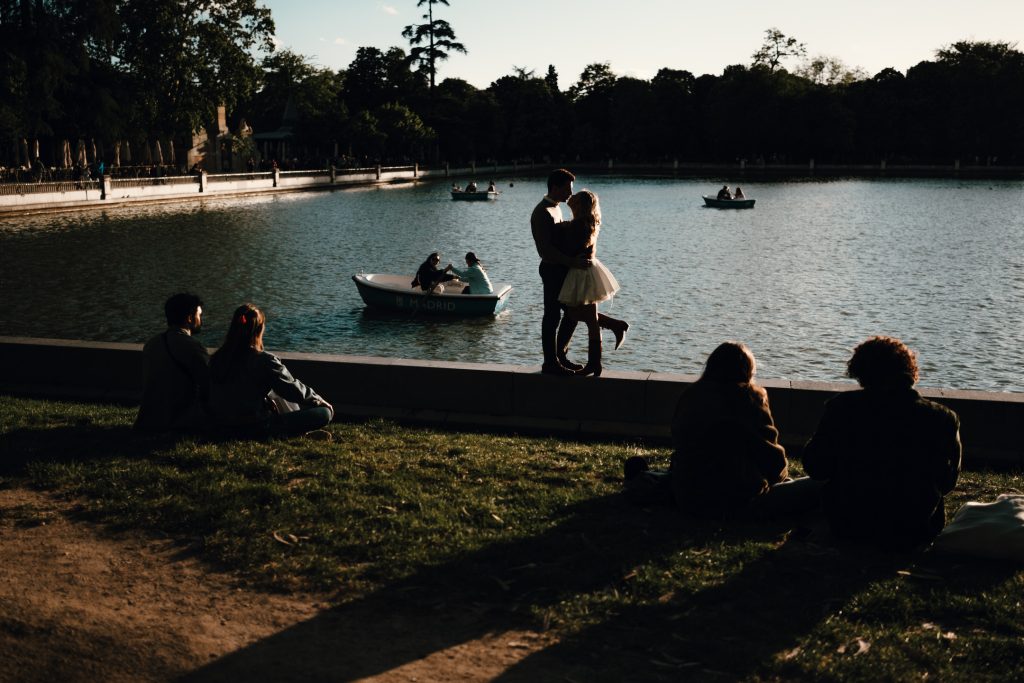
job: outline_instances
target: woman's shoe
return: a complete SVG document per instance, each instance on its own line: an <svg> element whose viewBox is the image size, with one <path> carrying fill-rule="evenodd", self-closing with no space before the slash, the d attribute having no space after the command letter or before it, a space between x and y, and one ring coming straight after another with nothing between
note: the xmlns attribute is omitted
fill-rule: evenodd
<svg viewBox="0 0 1024 683"><path fill-rule="evenodd" d="M629 328L629 323L618 319L617 324L611 329L615 338L615 343L614 350L618 350L624 342L625 335Z"/></svg>

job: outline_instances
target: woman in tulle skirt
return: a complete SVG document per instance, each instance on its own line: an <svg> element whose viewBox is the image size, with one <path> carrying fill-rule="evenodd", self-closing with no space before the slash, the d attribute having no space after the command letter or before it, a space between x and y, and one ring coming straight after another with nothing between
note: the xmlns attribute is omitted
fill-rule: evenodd
<svg viewBox="0 0 1024 683"><path fill-rule="evenodd" d="M611 299L620 288L619 284L611 271L596 258L596 242L600 228L601 216L598 197L588 190L582 190L569 198L567 203L574 217L562 234L562 250L569 255L588 255L592 264L590 268L570 268L559 295L559 301L565 305L569 316L573 319L586 324L588 329L588 362L579 374L600 376L602 370L601 327L609 328L614 333L616 340L615 349L619 348L629 324L598 312L598 303Z"/></svg>

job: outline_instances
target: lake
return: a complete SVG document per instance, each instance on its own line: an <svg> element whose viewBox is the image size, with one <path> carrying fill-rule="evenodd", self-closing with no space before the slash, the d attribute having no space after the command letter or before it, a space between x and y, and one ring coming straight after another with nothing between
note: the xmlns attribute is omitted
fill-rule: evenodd
<svg viewBox="0 0 1024 683"><path fill-rule="evenodd" d="M598 255L622 283L622 292L602 308L633 325L623 349L605 354L605 369L700 373L707 354L723 339L745 340L758 358L760 378L841 381L851 348L872 333L899 336L919 353L922 386L1024 392L1024 181L841 179L742 184L747 195L758 200L755 210L704 209L700 195L716 192L722 181L580 176L575 185L600 195L604 217ZM218 200L0 219L0 334L140 343L163 327L162 303L174 291L195 291L205 300L204 344L219 346L234 306L250 300L268 313L266 343L269 349L459 361L529 364L540 363L541 286L527 217L544 192L542 179L497 177L502 196L495 202L452 202L443 182ZM461 320L398 317L366 310L350 277L359 272L412 273L430 251L461 267L465 251L476 251L493 280L515 286L507 310L492 320ZM572 356L584 359L587 335L580 327Z"/></svg>

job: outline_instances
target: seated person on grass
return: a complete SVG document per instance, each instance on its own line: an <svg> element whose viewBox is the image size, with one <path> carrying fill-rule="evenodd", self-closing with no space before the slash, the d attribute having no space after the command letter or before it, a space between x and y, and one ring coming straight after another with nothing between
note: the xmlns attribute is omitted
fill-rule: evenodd
<svg viewBox="0 0 1024 683"><path fill-rule="evenodd" d="M898 339L876 335L857 346L847 365L847 374L860 383L862 390L842 393L829 400L814 436L807 444L802 457L805 470L814 479L825 482L821 501L832 532L840 537L864 540L889 548L908 548L931 540L945 525L944 495L954 489L961 466L961 448L958 416L946 407L926 399L913 388L919 376L915 353Z"/></svg>
<svg viewBox="0 0 1024 683"><path fill-rule="evenodd" d="M237 431L245 436L264 437L279 437L307 434L315 438L331 440L330 433L322 429L334 418L334 408L312 389L294 378L278 357L263 350L264 314L252 304L242 304L234 313L224 342L212 357L210 365L210 410L220 425Z"/></svg>
<svg viewBox="0 0 1024 683"><path fill-rule="evenodd" d="M155 433L176 430L188 431L202 426L209 385L209 356L207 350L192 336L200 331L202 324L202 301L194 294L180 293L168 298L164 307L168 329L150 339L143 348L144 388L141 404L134 427L140 431Z"/></svg>
<svg viewBox="0 0 1024 683"><path fill-rule="evenodd" d="M708 358L701 378L685 390L678 401L671 427L674 449L669 473L647 472L644 463L632 457L626 464L626 493L634 502L651 503L672 498L680 509L699 516L712 517L728 516L745 510L757 499L767 497L788 476L788 463L784 449L779 443L765 390L755 383L756 361L748 348L739 342L725 342L717 347Z"/></svg>

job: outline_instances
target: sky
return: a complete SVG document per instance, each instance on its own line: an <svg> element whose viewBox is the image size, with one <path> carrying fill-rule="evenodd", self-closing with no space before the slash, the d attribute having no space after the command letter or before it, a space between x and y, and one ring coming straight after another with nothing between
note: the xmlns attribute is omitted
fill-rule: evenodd
<svg viewBox="0 0 1024 683"><path fill-rule="evenodd" d="M481 89L518 67L544 75L550 63L558 70L560 88L567 89L590 63L608 62L616 75L650 79L662 67L719 75L728 64L748 64L771 27L806 44L808 56L827 55L873 75L889 66L903 72L921 61L934 59L936 50L962 40L1008 41L1024 51L1024 0L734 0L730 2L675 0L508 0L501 1L449 0L450 6L435 5L435 18L447 19L469 54L455 54L439 67L438 79L461 78ZM309 57L321 67L344 69L352 60L358 47L410 47L401 34L405 26L419 22L427 7L417 8L414 0L262 0L276 19L276 44Z"/></svg>

